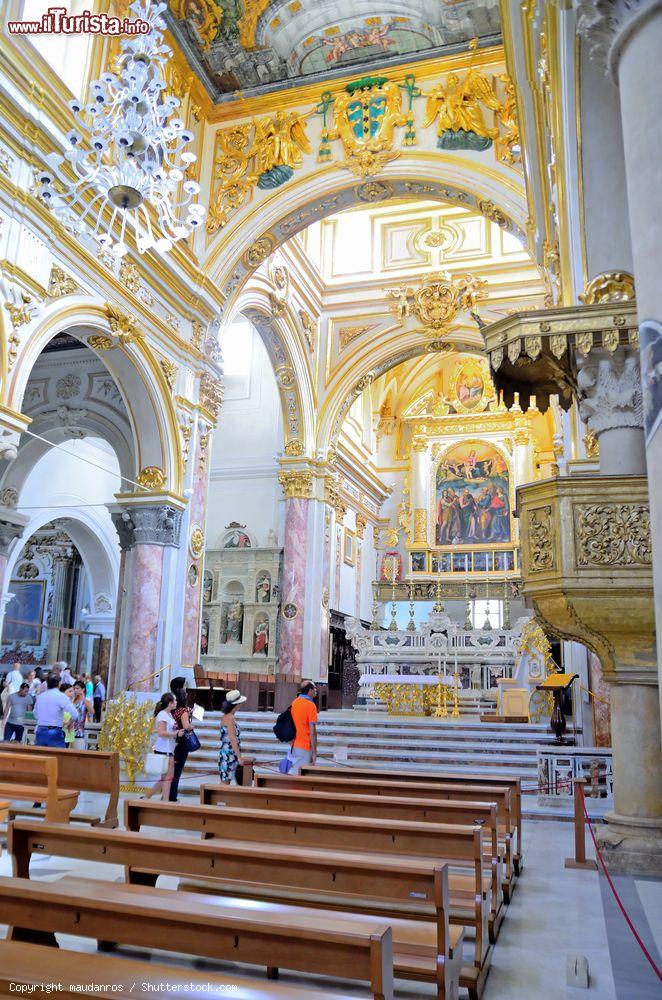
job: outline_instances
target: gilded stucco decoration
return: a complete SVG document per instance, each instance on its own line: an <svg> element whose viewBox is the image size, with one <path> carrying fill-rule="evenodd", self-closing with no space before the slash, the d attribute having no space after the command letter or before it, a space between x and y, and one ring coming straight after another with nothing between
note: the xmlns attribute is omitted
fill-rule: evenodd
<svg viewBox="0 0 662 1000"><path fill-rule="evenodd" d="M19 303L8 301L5 302L5 307L9 314L12 326L15 330L30 322L37 307L32 304L33 300L31 295L21 290Z"/></svg>
<svg viewBox="0 0 662 1000"><path fill-rule="evenodd" d="M339 330L339 350L344 350L349 344L360 336L375 329L375 324L367 324L342 327Z"/></svg>
<svg viewBox="0 0 662 1000"><path fill-rule="evenodd" d="M318 161L322 163L332 162L331 142L341 140L345 157L338 165L361 177L369 177L380 171L386 164L400 155L395 148L395 128L404 128L403 145L413 145L416 141L413 101L421 93L415 84L415 78L410 73L401 85L380 76L367 76L348 84L344 91L335 97L328 91L322 94L317 110L323 119L321 142L318 152ZM407 97L408 108L403 112L402 106L403 91Z"/></svg>
<svg viewBox="0 0 662 1000"><path fill-rule="evenodd" d="M171 391L173 390L176 380L178 369L177 364L172 360L165 358L160 358L159 363L168 386Z"/></svg>
<svg viewBox="0 0 662 1000"><path fill-rule="evenodd" d="M578 566L604 566L652 565L652 554L650 528L650 513L648 505L623 503L615 504L574 504L575 540Z"/></svg>
<svg viewBox="0 0 662 1000"><path fill-rule="evenodd" d="M99 351L108 350L114 346L113 342L110 337L100 334L88 336L87 343L91 349Z"/></svg>
<svg viewBox="0 0 662 1000"><path fill-rule="evenodd" d="M528 511L527 531L522 540L522 544L528 546L528 554L531 572L536 573L553 570L555 566L555 541L554 526L551 506L546 506Z"/></svg>
<svg viewBox="0 0 662 1000"><path fill-rule="evenodd" d="M138 294L141 288L141 284L140 273L136 265L129 260L123 259L120 265L119 276L121 282L127 290L133 294Z"/></svg>
<svg viewBox="0 0 662 1000"><path fill-rule="evenodd" d="M200 405L205 409L213 416L214 420L218 417L222 403L224 390L221 380L207 372L203 372L200 377L199 394Z"/></svg>
<svg viewBox="0 0 662 1000"><path fill-rule="evenodd" d="M426 335L438 337L440 333L448 333L458 315L463 311L468 312L473 317L478 301L486 296L485 289L487 282L469 273L453 274L444 271L425 275L419 288L403 285L385 289L387 296L393 300L391 308L400 324L403 324L408 317L413 316L421 323Z"/></svg>
<svg viewBox="0 0 662 1000"><path fill-rule="evenodd" d="M142 469L137 478L136 482L142 487L147 490L154 491L162 491L165 486L165 474L161 468L154 466L150 466Z"/></svg>
<svg viewBox="0 0 662 1000"><path fill-rule="evenodd" d="M284 453L290 457L299 457L303 455L305 450L304 444L298 439L292 439L287 442L284 447Z"/></svg>
<svg viewBox="0 0 662 1000"><path fill-rule="evenodd" d="M47 293L50 298L57 298L74 293L80 290L74 278L69 275L57 264L53 264L50 272Z"/></svg>
<svg viewBox="0 0 662 1000"><path fill-rule="evenodd" d="M214 157L214 179L206 228L210 236L226 225L230 214L252 198L255 187L266 189L278 187L291 178L295 170L301 167L304 153L311 151L307 135L305 117L293 112L276 111L275 115L230 127L216 133Z"/></svg>
<svg viewBox="0 0 662 1000"><path fill-rule="evenodd" d="M313 494L313 473L306 470L282 470L278 475L279 482L284 492L285 499L292 499L296 498L307 499L311 499Z"/></svg>
<svg viewBox="0 0 662 1000"><path fill-rule="evenodd" d="M136 317L132 314L126 313L110 302L105 302L105 311L111 331L119 341L121 345L128 345L144 339L144 333L138 326Z"/></svg>
<svg viewBox="0 0 662 1000"><path fill-rule="evenodd" d="M192 526L189 539L189 550L194 559L199 559L202 555L204 551L204 534L200 525L196 524Z"/></svg>
<svg viewBox="0 0 662 1000"><path fill-rule="evenodd" d="M299 316L301 323L303 335L310 352L314 352L317 332L317 323L310 314L305 309L299 309Z"/></svg>
<svg viewBox="0 0 662 1000"><path fill-rule="evenodd" d="M634 277L629 272L621 271L612 271L599 274L587 284L582 295L580 295L580 300L589 306L598 303L630 302L635 299Z"/></svg>
<svg viewBox="0 0 662 1000"><path fill-rule="evenodd" d="M456 73L449 73L444 82L434 87L427 96L426 115L423 124L424 129L436 122L438 130L437 146L442 149L467 149L480 151L489 148L499 136L499 126L486 123L483 109L493 112L498 119L506 119L512 131L514 110L510 100L507 107L499 100L492 82L474 66L473 61L465 75L461 77ZM468 45L475 57L478 41L474 39Z"/></svg>
<svg viewBox="0 0 662 1000"><path fill-rule="evenodd" d="M414 536L413 540L415 545L427 545L427 524L428 512L426 508L416 508L414 511Z"/></svg>

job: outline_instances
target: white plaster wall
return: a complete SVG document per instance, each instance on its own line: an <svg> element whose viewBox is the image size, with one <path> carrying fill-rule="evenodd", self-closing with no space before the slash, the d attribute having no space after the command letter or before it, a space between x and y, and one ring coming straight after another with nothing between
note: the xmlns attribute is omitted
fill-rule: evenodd
<svg viewBox="0 0 662 1000"><path fill-rule="evenodd" d="M228 329L221 342L224 362L226 391L218 426L213 435L207 525L208 548L215 548L227 524L234 521L244 524L260 544L266 544L269 530L274 529L281 545L284 508L278 477L277 455L283 448L282 416L276 383L267 353L259 337L249 324L240 323Z"/></svg>

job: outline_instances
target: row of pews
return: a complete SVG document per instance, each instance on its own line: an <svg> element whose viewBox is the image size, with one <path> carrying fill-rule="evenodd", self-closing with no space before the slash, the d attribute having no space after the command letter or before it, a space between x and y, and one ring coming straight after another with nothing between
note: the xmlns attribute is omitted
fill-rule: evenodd
<svg viewBox="0 0 662 1000"><path fill-rule="evenodd" d="M280 986L278 969L364 983L375 1000L392 999L394 978L431 984L438 1000L454 1000L463 987L471 1000L481 997L505 911L523 866L520 779L418 774L403 777L392 772L304 768L302 776L256 775L254 787L203 785L199 806L139 799L125 801L125 830L16 818L8 827L8 846L13 858L13 878L0 879L0 910L11 931L0 945L0 994L8 981L29 985L57 978L57 968L77 970L78 983L180 982L175 992L195 992L200 981L238 985L240 998L343 996L312 986ZM268 980L192 971L141 962L113 950L126 945L262 967ZM104 863L124 869L124 882L90 879L67 876L52 882L31 879L31 859L41 855ZM52 951L58 933L96 940L100 951L70 954ZM158 886L160 876L176 877L177 890Z"/></svg>

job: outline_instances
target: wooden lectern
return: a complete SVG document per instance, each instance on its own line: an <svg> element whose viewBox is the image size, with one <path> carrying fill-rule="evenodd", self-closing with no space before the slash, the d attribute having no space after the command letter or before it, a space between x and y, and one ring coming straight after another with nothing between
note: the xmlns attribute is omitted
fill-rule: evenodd
<svg viewBox="0 0 662 1000"><path fill-rule="evenodd" d="M556 736L556 743L564 745L563 735L567 727L566 718L563 707L563 696L574 680L578 678L577 674L572 675L563 673L551 673L542 684L536 686L536 690L552 692L554 699L554 706L550 720L550 725Z"/></svg>

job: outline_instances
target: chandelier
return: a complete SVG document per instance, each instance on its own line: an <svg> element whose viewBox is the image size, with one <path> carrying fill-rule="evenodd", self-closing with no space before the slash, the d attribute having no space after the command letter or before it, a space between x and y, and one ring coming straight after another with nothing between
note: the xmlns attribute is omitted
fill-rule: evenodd
<svg viewBox="0 0 662 1000"><path fill-rule="evenodd" d="M197 158L188 148L195 136L175 114L181 100L165 93L164 70L172 51L163 43L165 3L137 0L129 7L135 17L150 26L142 34L122 37L116 73L106 72L90 84L90 103L74 100L69 105L82 130L72 129L66 136L68 148L63 156L53 152L45 158L52 172L38 172L38 195L68 230L80 235L86 228L100 245L120 257L127 253L126 232L133 232L139 254L153 249L160 253L168 252L176 241L187 237L202 223L206 209L192 201L201 188L197 182L184 176L187 169Z"/></svg>

